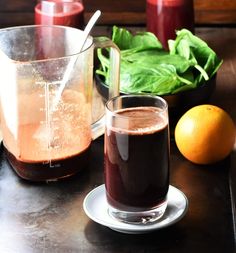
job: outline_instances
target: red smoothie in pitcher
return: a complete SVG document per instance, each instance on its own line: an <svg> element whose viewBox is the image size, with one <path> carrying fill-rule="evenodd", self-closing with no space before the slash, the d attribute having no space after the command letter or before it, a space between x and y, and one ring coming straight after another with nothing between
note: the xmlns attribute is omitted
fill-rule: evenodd
<svg viewBox="0 0 236 253"><path fill-rule="evenodd" d="M186 28L193 32L194 32L194 17L193 0L146 0L146 12L147 30L155 34L166 49L168 48L168 43L166 42L170 39L175 39L176 35L175 31L184 28Z"/></svg>
<svg viewBox="0 0 236 253"><path fill-rule="evenodd" d="M18 117L20 121L15 130L17 134L13 134L3 118L1 127L4 137L3 141L6 157L17 174L22 178L32 181L46 181L55 180L71 176L83 170L88 166L91 141L91 115L90 117L91 108L83 93L70 89L65 89L61 96L59 103L54 109L48 107L52 105L50 98L57 91L52 88L45 96L43 93L43 86L37 88L34 92L18 95Z"/></svg>

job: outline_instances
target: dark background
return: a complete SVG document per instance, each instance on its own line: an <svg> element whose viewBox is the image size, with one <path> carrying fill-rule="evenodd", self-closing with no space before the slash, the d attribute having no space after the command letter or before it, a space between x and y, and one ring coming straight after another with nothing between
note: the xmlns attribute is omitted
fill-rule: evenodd
<svg viewBox="0 0 236 253"><path fill-rule="evenodd" d="M98 23L104 25L111 24L120 24L145 25L145 0L122 0L118 1L110 0L84 0L85 12L85 23L95 10L100 9L103 14ZM196 25L217 25L236 26L236 0L194 0L195 14L195 19ZM34 7L38 1L35 0L0 0L0 27L5 27L17 25L25 25L34 23Z"/></svg>

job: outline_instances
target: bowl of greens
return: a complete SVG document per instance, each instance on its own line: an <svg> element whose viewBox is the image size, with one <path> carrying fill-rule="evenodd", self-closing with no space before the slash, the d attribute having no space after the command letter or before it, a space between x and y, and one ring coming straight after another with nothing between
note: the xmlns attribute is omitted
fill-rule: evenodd
<svg viewBox="0 0 236 253"><path fill-rule="evenodd" d="M164 50L161 44L154 34L147 32L140 32L133 34L125 28L121 28L114 26L112 33L112 41L119 47L121 54L120 79L120 94L153 94L161 96L167 100L170 112L170 119L174 113L182 112L191 107L202 103L206 103L213 92L216 84L216 74L222 63L222 61L210 47L203 40L196 36L186 29L181 30L176 32L176 40L168 40L169 50ZM96 71L95 77L98 91L105 100L108 95L109 71L109 49L105 51L99 48L97 54L99 61L99 67Z"/></svg>

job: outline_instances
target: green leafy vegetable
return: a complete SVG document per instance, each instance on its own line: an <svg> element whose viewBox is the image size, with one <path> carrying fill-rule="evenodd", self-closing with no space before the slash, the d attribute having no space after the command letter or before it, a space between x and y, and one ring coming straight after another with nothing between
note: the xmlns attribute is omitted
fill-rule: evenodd
<svg viewBox="0 0 236 253"><path fill-rule="evenodd" d="M134 49L140 49L138 50L150 48L162 49L162 45L161 44L157 39L155 35L149 32L140 32L135 34L137 35L132 35L129 31L123 28L119 28L115 26L113 27L112 40L120 49L121 50Z"/></svg>
<svg viewBox="0 0 236 253"><path fill-rule="evenodd" d="M171 94L186 90L195 88L214 76L223 62L217 56L215 52L202 40L185 29L177 31L177 35L175 40L169 40L169 52L165 51L156 36L149 32L144 32L133 35L127 30L113 26L112 40L121 49L121 62L120 85L120 90L126 93L152 93L160 95ZM101 68L95 71L104 77L106 83L108 82L109 72L109 58L105 52L98 48L98 57L101 63Z"/></svg>

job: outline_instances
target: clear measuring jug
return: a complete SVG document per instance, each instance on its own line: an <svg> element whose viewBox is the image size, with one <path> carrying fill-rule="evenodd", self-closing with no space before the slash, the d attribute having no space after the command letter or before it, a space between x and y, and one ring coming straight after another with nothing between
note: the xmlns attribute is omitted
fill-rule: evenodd
<svg viewBox="0 0 236 253"><path fill-rule="evenodd" d="M34 181L42 181L55 180L73 175L85 167L89 160L89 151L92 139L100 136L103 132L103 120L98 118L92 120L92 115L97 106L94 102L93 67L94 47L110 47L111 64L112 70L110 74L110 97L116 96L119 92L119 78L120 56L118 48L109 40L104 38L88 38L82 52L80 52L80 42L83 38L84 32L75 28L59 26L38 26L32 25L0 29L0 113L4 150L11 165L18 175L23 178Z"/></svg>

